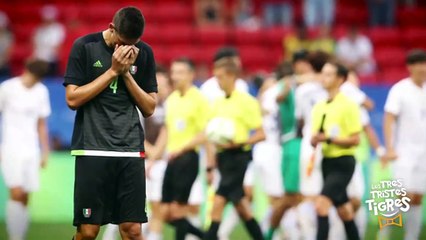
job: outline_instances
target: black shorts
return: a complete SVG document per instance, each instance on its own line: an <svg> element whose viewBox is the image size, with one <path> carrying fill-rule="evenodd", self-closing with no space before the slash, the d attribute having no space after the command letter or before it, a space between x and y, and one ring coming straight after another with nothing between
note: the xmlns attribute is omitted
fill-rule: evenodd
<svg viewBox="0 0 426 240"><path fill-rule="evenodd" d="M252 157L251 151L244 151L241 149L229 149L231 150L226 150L217 154L218 166L219 171L221 176L219 186L216 194L224 197L228 201L230 201L235 204L238 204L245 194L244 195L243 183L246 170L250 161L251 161Z"/></svg>
<svg viewBox="0 0 426 240"><path fill-rule="evenodd" d="M76 157L75 168L74 203L74 216L73 225L78 226L81 224L91 224L102 225L110 223L117 224L125 222L133 222L142 223L147 222L147 216L145 210L146 195L145 182L145 167L143 158L129 157L110 157L80 156Z"/></svg>
<svg viewBox="0 0 426 240"><path fill-rule="evenodd" d="M165 203L177 202L181 204L187 204L193 184L197 177L199 169L199 157L196 151L191 151L185 153L177 158L171 161L169 161L164 175L162 190L162 202Z"/></svg>
<svg viewBox="0 0 426 240"><path fill-rule="evenodd" d="M355 160L354 156L343 156L335 158L324 158L322 162L322 170L324 182L323 187L321 194L330 198L335 206L338 207L348 202L349 201L346 189L351 179L355 169L356 160Z"/></svg>

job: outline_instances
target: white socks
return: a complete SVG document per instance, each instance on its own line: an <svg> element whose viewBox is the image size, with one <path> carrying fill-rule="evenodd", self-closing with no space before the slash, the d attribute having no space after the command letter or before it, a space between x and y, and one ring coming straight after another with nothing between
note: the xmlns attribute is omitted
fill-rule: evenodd
<svg viewBox="0 0 426 240"><path fill-rule="evenodd" d="M119 229L118 225L112 224L108 224L105 229L104 233L103 234L102 240L116 240L119 234Z"/></svg>
<svg viewBox="0 0 426 240"><path fill-rule="evenodd" d="M358 229L359 235L362 240L363 238L364 240L367 227L367 212L363 204L361 206L356 213L355 218L355 222Z"/></svg>
<svg viewBox="0 0 426 240"><path fill-rule="evenodd" d="M238 223L239 223L240 219L234 207L234 206L230 207L229 207L227 212L224 217L220 225L218 232L218 238L221 240L228 240L232 232Z"/></svg>
<svg viewBox="0 0 426 240"><path fill-rule="evenodd" d="M405 236L404 240L418 240L419 238L420 233L422 224L422 209L421 205L412 205L409 210L405 215L406 219L404 226L405 230Z"/></svg>
<svg viewBox="0 0 426 240"><path fill-rule="evenodd" d="M10 239L17 240L24 240L28 229L29 221L29 216L27 207L21 203L17 201L12 200L8 199L6 207L6 223L8 234Z"/></svg>
<svg viewBox="0 0 426 240"><path fill-rule="evenodd" d="M298 215L302 216L299 220L300 230L301 228L301 233L303 234L302 238L308 240L315 240L316 238L317 230L317 216L314 204L312 201L304 201L297 207Z"/></svg>

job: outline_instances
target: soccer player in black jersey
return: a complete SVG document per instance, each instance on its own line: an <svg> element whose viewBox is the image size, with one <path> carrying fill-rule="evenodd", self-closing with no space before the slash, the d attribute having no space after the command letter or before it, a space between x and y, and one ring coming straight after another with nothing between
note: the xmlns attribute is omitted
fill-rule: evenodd
<svg viewBox="0 0 426 240"><path fill-rule="evenodd" d="M109 223L118 224L122 239L141 240L141 224L147 221L145 208L144 133L140 123L137 109L146 117L152 115L155 110L157 86L153 53L150 46L140 40L145 24L144 18L139 9L132 7L125 7L116 12L107 30L83 36L75 41L70 54L65 75L66 100L69 107L77 111L76 115L72 140L72 155L76 156L74 200L74 226L78 227L74 240L95 239L98 234L101 225Z"/></svg>

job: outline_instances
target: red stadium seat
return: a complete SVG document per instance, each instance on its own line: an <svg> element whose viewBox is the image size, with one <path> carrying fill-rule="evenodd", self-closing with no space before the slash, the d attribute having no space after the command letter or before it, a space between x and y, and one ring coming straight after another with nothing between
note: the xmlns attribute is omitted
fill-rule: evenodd
<svg viewBox="0 0 426 240"><path fill-rule="evenodd" d="M239 48L243 66L244 69L251 69L258 68L258 66L261 66L260 70L261 69L272 69L276 66L276 62L277 60L272 57L271 56L268 52L269 48L257 46L255 45L253 46L246 46Z"/></svg>
<svg viewBox="0 0 426 240"><path fill-rule="evenodd" d="M405 67L401 67L399 68L387 69L383 71L382 71L380 79L381 79L380 83L390 85L394 84L400 80L405 78L408 77L408 73Z"/></svg>
<svg viewBox="0 0 426 240"><path fill-rule="evenodd" d="M378 47L378 46L382 47L386 46L395 47L402 46L402 39L401 32L396 28L392 28L376 27L374 28L370 28L368 34L370 38L374 45Z"/></svg>
<svg viewBox="0 0 426 240"><path fill-rule="evenodd" d="M107 23L112 22L112 19L115 13L118 9L118 7L114 4L103 4L93 3L89 3L84 5L83 12L83 16L82 16L84 20L91 24L96 23L101 23L99 22Z"/></svg>
<svg viewBox="0 0 426 240"><path fill-rule="evenodd" d="M392 48L384 47L383 48L379 48L375 50L375 58L380 69L382 70L386 70L392 68L399 68L405 66L405 60L406 52L404 48L396 47Z"/></svg>
<svg viewBox="0 0 426 240"><path fill-rule="evenodd" d="M398 10L397 15L398 24L403 27L424 27L424 26L426 22L426 9L422 8L404 8L406 9L402 9Z"/></svg>
<svg viewBox="0 0 426 240"><path fill-rule="evenodd" d="M192 8L187 5L180 3L174 3L168 2L170 3L159 3L155 6L156 12L156 21L163 23L182 23L191 24L193 19L193 13Z"/></svg>
<svg viewBox="0 0 426 240"><path fill-rule="evenodd" d="M251 45L262 44L264 41L265 36L265 32L262 30L255 30L239 29L235 29L232 33L232 39L235 41L236 45L242 46L245 45Z"/></svg>
<svg viewBox="0 0 426 240"><path fill-rule="evenodd" d="M377 75L376 73L372 73L372 74L365 75L361 75L359 76L360 84L363 85L376 85L378 82Z"/></svg>
<svg viewBox="0 0 426 240"><path fill-rule="evenodd" d="M405 43L408 48L426 48L426 29L424 28L406 28L408 29L404 30L403 35Z"/></svg>
<svg viewBox="0 0 426 240"><path fill-rule="evenodd" d="M158 40L165 44L169 45L173 45L175 44L179 45L184 44L188 44L192 43L195 39L194 38L194 34L195 30L191 25L183 24L168 24L161 26L158 32L156 33L160 36Z"/></svg>
<svg viewBox="0 0 426 240"><path fill-rule="evenodd" d="M205 45L211 44L212 45L224 45L228 44L229 37L230 33L229 29L225 27L221 27L211 26L212 27L199 28L195 30L196 39L200 44Z"/></svg>
<svg viewBox="0 0 426 240"><path fill-rule="evenodd" d="M363 26L368 24L368 13L366 8L358 5L356 7L354 6L338 5L336 11L335 23L346 25L351 25L355 24Z"/></svg>
<svg viewBox="0 0 426 240"><path fill-rule="evenodd" d="M293 33L293 29L289 28L276 27L274 28L266 29L264 33L265 35L265 42L267 46L271 46L275 47L279 46L282 47L283 45L283 38L289 34Z"/></svg>

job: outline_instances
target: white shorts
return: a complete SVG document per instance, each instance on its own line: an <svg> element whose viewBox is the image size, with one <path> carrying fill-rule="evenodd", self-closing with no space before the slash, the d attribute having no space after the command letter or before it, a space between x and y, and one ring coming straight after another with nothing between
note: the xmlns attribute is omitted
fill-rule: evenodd
<svg viewBox="0 0 426 240"><path fill-rule="evenodd" d="M188 202L189 205L200 205L204 202L206 197L205 196L203 184L201 175L199 174L196 179L192 186Z"/></svg>
<svg viewBox="0 0 426 240"><path fill-rule="evenodd" d="M412 148L408 148L397 152L399 157L393 164L393 175L395 179L402 179L403 183L403 187L408 191L406 192L422 194L426 193L426 156L426 152L424 149Z"/></svg>
<svg viewBox="0 0 426 240"><path fill-rule="evenodd" d="M277 197L281 197L284 193L283 180L281 169L282 149L280 145L278 144L267 142L262 142L257 144L256 144L253 150L253 158L252 167L259 178L263 189L267 195ZM247 172L246 177L247 179Z"/></svg>
<svg viewBox="0 0 426 240"><path fill-rule="evenodd" d="M248 166L245 173L243 184L246 187L252 187L254 186L255 178L255 168L254 163L252 160L248 165Z"/></svg>
<svg viewBox="0 0 426 240"><path fill-rule="evenodd" d="M149 175L146 179L146 192L147 200L151 202L160 202L162 197L162 188L165 170L167 166L167 160L157 160L153 165L150 170Z"/></svg>
<svg viewBox="0 0 426 240"><path fill-rule="evenodd" d="M311 159L314 149L311 144L309 138L304 138L301 143L300 166L300 179L301 177L300 187L301 193L306 196L316 196L320 194L323 184L323 180L321 168L321 164L322 156L320 147L317 147L316 152L315 159L315 163L314 167L310 176L307 175L307 169Z"/></svg>
<svg viewBox="0 0 426 240"><path fill-rule="evenodd" d="M356 163L354 173L350 182L348 186L347 187L347 193L349 198L363 199L362 198L365 190L365 181L364 175L362 170L362 166L360 163Z"/></svg>
<svg viewBox="0 0 426 240"><path fill-rule="evenodd" d="M32 154L26 153L22 151L16 151L2 150L0 162L1 162L1 167L2 173L6 186L9 188L21 187L24 191L29 192L33 192L39 190L39 182L40 160L40 153Z"/></svg>

